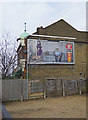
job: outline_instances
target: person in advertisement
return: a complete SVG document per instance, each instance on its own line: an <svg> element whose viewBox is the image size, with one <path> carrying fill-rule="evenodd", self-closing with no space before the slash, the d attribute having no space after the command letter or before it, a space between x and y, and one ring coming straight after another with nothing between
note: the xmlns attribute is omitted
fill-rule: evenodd
<svg viewBox="0 0 88 120"><path fill-rule="evenodd" d="M42 49L41 42L39 41L37 41L37 47L36 45L37 49L37 55L38 61L41 61Z"/></svg>
<svg viewBox="0 0 88 120"><path fill-rule="evenodd" d="M61 62L61 51L60 53L59 48L57 48L55 52L55 61L57 62Z"/></svg>

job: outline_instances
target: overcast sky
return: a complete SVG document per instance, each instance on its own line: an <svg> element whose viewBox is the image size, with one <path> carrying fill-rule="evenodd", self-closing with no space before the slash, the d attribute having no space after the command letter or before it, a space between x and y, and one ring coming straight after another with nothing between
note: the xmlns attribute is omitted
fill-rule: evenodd
<svg viewBox="0 0 88 120"><path fill-rule="evenodd" d="M9 32L17 37L24 31L24 22L28 23L27 24L27 31L29 34L33 34L31 33L35 32L37 27L41 26L45 27L61 19L63 19L71 25L78 30L82 31L86 31L86 2L3 2L2 5L2 26L3 30L5 30Z"/></svg>

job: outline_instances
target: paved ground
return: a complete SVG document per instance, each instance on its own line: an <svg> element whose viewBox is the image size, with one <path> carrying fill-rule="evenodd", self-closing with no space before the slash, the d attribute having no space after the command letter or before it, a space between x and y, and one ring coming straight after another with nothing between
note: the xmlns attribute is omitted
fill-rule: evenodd
<svg viewBox="0 0 88 120"><path fill-rule="evenodd" d="M56 98L50 98L37 100L33 100L18 102L13 102L5 103L5 105L7 109L10 113L13 118L86 118L86 95L80 95L82 96L77 95L73 95L73 96L62 97Z"/></svg>

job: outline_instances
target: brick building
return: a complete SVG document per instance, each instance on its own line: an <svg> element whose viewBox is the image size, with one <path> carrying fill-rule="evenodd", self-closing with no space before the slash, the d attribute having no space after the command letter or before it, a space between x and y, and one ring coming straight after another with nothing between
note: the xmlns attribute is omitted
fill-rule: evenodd
<svg viewBox="0 0 88 120"><path fill-rule="evenodd" d="M25 79L26 75L26 71L27 65L26 67L27 53L27 39L36 39L47 40L47 39L51 41L59 41L59 40L63 41L74 42L74 53L75 63L73 64L36 64L38 65L33 64L29 64L28 71L29 76L29 80L33 80L40 79L40 80L47 79L52 79L56 78L57 79L62 77L64 78L68 78L69 76L69 80L72 79L72 80L76 79L80 79L80 77L84 79L87 77L87 56L88 36L88 32L80 31L77 30L70 25L65 21L62 19L44 28L42 26L37 28L37 31L31 35L24 33L24 35L18 39L20 42L20 44L17 51L18 55L18 65L21 66L23 72L22 75ZM53 36L59 36L62 38L56 38ZM77 39L66 39L68 38L75 38ZM46 35L46 37L45 37L41 35ZM48 36L52 36L53 37L48 37ZM41 36L36 36L39 35ZM67 38L65 38L66 36Z"/></svg>

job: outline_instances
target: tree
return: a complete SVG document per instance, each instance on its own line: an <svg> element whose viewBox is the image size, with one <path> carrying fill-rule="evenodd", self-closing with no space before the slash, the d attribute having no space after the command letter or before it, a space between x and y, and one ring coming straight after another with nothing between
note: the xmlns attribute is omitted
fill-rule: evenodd
<svg viewBox="0 0 88 120"><path fill-rule="evenodd" d="M17 52L16 51L17 47L16 38L12 38L10 34L11 33L5 32L4 33L2 36L2 41L0 41L0 70L2 74L2 78L6 78L6 77L11 75L14 69L16 68L17 64Z"/></svg>

